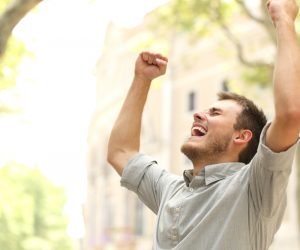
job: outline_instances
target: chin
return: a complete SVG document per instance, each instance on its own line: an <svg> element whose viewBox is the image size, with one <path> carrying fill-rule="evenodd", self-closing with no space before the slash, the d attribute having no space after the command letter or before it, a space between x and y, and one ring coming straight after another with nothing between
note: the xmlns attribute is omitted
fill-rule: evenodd
<svg viewBox="0 0 300 250"><path fill-rule="evenodd" d="M199 149L203 143L203 141L201 141L191 137L191 138L188 139L182 144L181 149L184 148Z"/></svg>
<svg viewBox="0 0 300 250"><path fill-rule="evenodd" d="M181 152L185 155L191 160L198 154L199 150L199 148L198 148L194 145L192 144L194 143L186 142L181 146Z"/></svg>
<svg viewBox="0 0 300 250"><path fill-rule="evenodd" d="M183 153L187 150L188 150L193 147L192 143L188 141L187 141L183 143L181 147L181 152Z"/></svg>

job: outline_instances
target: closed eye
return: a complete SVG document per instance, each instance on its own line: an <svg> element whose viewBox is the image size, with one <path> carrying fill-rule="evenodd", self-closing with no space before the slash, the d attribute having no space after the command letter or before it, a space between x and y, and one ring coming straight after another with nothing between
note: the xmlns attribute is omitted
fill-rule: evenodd
<svg viewBox="0 0 300 250"><path fill-rule="evenodd" d="M221 115L222 111L222 110L218 108L213 107L209 109L209 114L210 116L214 116Z"/></svg>

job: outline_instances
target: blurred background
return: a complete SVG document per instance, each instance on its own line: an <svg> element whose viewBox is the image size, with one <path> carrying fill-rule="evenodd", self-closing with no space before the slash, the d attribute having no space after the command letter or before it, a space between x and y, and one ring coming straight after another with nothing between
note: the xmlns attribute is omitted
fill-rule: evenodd
<svg viewBox="0 0 300 250"><path fill-rule="evenodd" d="M99 0L0 0L0 231L0 250L105 250L109 249L150 250L156 217L137 199L136 195L120 187L120 178L106 162L106 148L110 131L132 80L135 60L141 50L157 51L169 57L169 64L167 74L153 82L144 115L142 130L142 151L154 156L162 166L174 173L181 175L183 170L191 167L190 161L180 153L180 145L189 134L193 112L206 107L215 100L217 91L233 91L247 96L260 105L271 119L273 114L271 80L275 52L276 40L273 27L266 12L264 0L130 0L126 1L116 0L105 1ZM282 225L275 237L271 250L300 250L300 223L300 153L298 149L288 188L288 205Z"/></svg>

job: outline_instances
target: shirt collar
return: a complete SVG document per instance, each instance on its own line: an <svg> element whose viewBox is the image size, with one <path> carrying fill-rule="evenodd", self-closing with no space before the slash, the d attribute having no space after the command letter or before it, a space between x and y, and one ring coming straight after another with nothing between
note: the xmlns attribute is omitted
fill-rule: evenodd
<svg viewBox="0 0 300 250"><path fill-rule="evenodd" d="M194 186L201 186L201 182L205 181L205 185L208 185L214 182L216 182L229 176L240 170L245 164L243 163L238 162L235 162L231 163L224 163L208 165L203 168L199 173L198 175L194 177L193 175L193 171L192 169L184 171L183 176L187 186L191 186L190 185L192 181Z"/></svg>

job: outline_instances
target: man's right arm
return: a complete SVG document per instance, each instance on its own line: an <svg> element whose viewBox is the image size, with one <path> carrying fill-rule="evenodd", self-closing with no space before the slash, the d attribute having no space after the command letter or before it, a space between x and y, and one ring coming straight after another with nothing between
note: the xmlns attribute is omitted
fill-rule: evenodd
<svg viewBox="0 0 300 250"><path fill-rule="evenodd" d="M107 158L108 162L112 165L119 175L122 175L123 169L131 158L139 151L140 145L140 139L142 115L150 86L153 79L162 75L165 74L167 66L167 58L160 55L148 52L141 52L136 61L134 78L124 103L112 130L109 141Z"/></svg>

